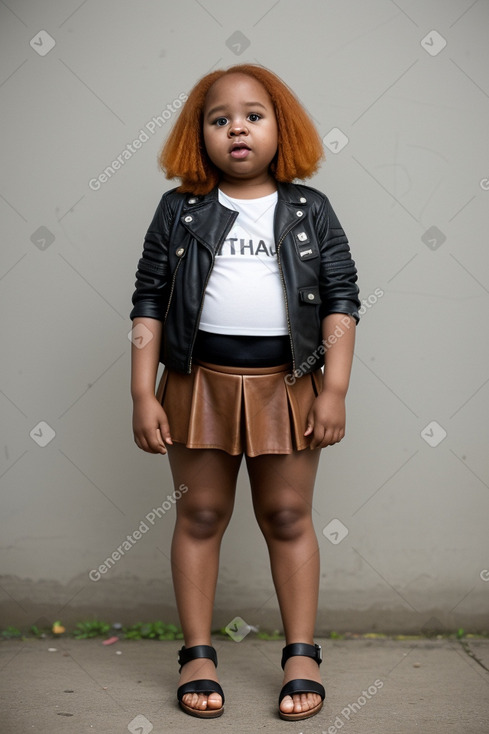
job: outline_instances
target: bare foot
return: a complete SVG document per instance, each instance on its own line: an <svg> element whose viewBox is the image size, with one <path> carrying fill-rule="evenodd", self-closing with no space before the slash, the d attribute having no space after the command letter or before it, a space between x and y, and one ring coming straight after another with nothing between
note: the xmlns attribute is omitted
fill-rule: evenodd
<svg viewBox="0 0 489 734"><path fill-rule="evenodd" d="M321 679L318 666L314 659L304 656L293 656L285 663L283 685L294 679L309 679L321 683ZM287 714L304 713L314 708L321 703L321 696L315 693L299 693L292 696L285 696L280 704L280 710Z"/></svg>
<svg viewBox="0 0 489 734"><path fill-rule="evenodd" d="M199 658L188 662L183 666L180 678L179 685L200 679L208 679L218 682L215 665L211 660L204 658ZM212 693L208 695L199 693L187 693L182 698L182 702L189 707L200 711L220 709L223 705L221 696L217 693Z"/></svg>

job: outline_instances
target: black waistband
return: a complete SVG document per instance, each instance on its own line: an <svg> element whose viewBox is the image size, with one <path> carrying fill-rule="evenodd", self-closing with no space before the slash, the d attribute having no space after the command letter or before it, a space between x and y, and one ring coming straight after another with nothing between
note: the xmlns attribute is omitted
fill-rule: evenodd
<svg viewBox="0 0 489 734"><path fill-rule="evenodd" d="M208 332L199 329L194 347L193 355L196 359L220 365L243 367L249 366L266 367L279 365L291 362L291 353L289 336L261 336L239 335L227 335Z"/></svg>

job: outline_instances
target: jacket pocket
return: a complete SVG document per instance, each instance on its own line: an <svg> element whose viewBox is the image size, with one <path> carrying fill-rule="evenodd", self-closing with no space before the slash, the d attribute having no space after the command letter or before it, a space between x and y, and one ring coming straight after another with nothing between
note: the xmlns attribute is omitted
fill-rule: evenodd
<svg viewBox="0 0 489 734"><path fill-rule="evenodd" d="M319 287L320 286L314 285L313 286L305 287L299 289L299 297L300 301L312 305L320 305L321 301Z"/></svg>
<svg viewBox="0 0 489 734"><path fill-rule="evenodd" d="M313 237L312 241L311 239L304 230L295 235L294 240L297 253L300 261L305 261L319 257L319 251L317 243Z"/></svg>

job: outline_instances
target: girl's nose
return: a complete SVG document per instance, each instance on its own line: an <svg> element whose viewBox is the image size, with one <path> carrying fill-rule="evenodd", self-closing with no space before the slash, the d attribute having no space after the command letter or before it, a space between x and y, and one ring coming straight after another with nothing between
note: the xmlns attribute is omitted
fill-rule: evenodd
<svg viewBox="0 0 489 734"><path fill-rule="evenodd" d="M229 136L234 136L242 134L247 134L247 129L244 123L236 122L231 125L229 129Z"/></svg>

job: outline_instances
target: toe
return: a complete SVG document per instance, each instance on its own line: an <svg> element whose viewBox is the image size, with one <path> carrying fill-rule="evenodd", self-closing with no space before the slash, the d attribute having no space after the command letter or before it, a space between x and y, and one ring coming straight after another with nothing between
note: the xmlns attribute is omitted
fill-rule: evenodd
<svg viewBox="0 0 489 734"><path fill-rule="evenodd" d="M198 698L198 694L194 693L187 693L189 694L185 694L182 698L182 702L187 706L191 708L196 708L197 706Z"/></svg>
<svg viewBox="0 0 489 734"><path fill-rule="evenodd" d="M222 699L219 693L211 693L207 698L207 707L210 709L217 709L221 708L222 704Z"/></svg>
<svg viewBox="0 0 489 734"><path fill-rule="evenodd" d="M183 703L190 708L198 710L205 710L207 703L207 697L200 694L194 693L190 693L184 695L182 699Z"/></svg>
<svg viewBox="0 0 489 734"><path fill-rule="evenodd" d="M199 710L206 710L208 707L208 696L200 693L199 697L198 706Z"/></svg>
<svg viewBox="0 0 489 734"><path fill-rule="evenodd" d="M288 704L288 708L286 709L281 707L284 713L303 713L316 707L320 702L320 695L309 693L304 693L300 694L295 694L292 698L287 696Z"/></svg>
<svg viewBox="0 0 489 734"><path fill-rule="evenodd" d="M288 714L293 712L294 710L294 702L291 696L287 695L282 700L280 704L280 709L283 713L287 713Z"/></svg>
<svg viewBox="0 0 489 734"><path fill-rule="evenodd" d="M182 699L183 703L190 708L202 711L209 709L215 710L221 708L222 704L222 697L217 693L212 693L209 695L193 693L189 693L184 695Z"/></svg>
<svg viewBox="0 0 489 734"><path fill-rule="evenodd" d="M312 693L302 694L301 701L302 711L307 711L312 709L320 703L320 696L316 694Z"/></svg>
<svg viewBox="0 0 489 734"><path fill-rule="evenodd" d="M317 694L309 694L308 698L309 700L309 708L314 708L320 704L322 700L321 698L322 697Z"/></svg>

